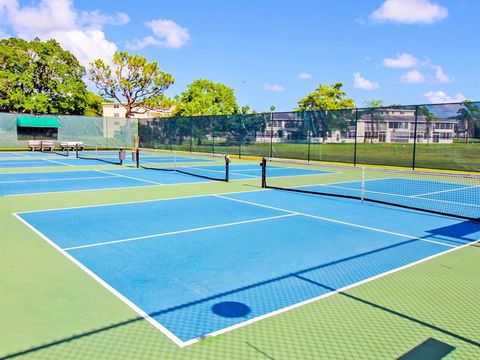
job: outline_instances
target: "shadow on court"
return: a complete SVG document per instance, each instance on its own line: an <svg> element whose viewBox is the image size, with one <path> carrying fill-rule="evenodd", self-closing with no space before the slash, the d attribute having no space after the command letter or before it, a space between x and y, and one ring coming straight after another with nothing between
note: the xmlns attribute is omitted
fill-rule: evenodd
<svg viewBox="0 0 480 360"><path fill-rule="evenodd" d="M147 314L152 318L162 314L171 313L181 309L190 307L214 299L220 299L228 295L234 294L248 289L262 286L268 284L277 282L286 278L295 278L334 293L353 301L382 312L386 314L406 320L420 326L455 339L470 345L480 348L480 342L474 340L411 315L407 314L377 303L368 299L357 296L330 286L307 277L303 274L316 270L328 267L342 263L347 263L356 258L365 257L374 253L380 253L388 249L399 247L418 240L413 239L387 246L363 253L290 273L246 286L187 303ZM6 355L0 359L10 359L50 349L63 344L71 344L76 341L142 322L144 319L140 316L139 316L88 331L63 338L58 340ZM236 302L221 301L212 306L211 311L219 316L230 317L245 317L251 311L247 304ZM259 348L250 341L243 341L249 348L269 359L275 358ZM210 343L218 338L209 338L204 342L200 342L198 345ZM266 336L274 337L278 335L273 332ZM88 355L88 349L84 349ZM78 348L74 351L78 352Z"/></svg>

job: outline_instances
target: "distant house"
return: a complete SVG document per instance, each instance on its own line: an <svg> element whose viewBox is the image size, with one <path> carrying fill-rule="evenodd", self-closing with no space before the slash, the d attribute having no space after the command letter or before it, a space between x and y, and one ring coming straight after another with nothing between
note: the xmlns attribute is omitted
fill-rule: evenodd
<svg viewBox="0 0 480 360"><path fill-rule="evenodd" d="M173 109L144 109L140 108L139 111L143 113L139 114L134 114L134 116L130 118L126 118L126 108L119 103L103 102L102 105L104 121L103 124L105 137L113 137L124 127L128 125L132 122L132 119L156 118L169 116Z"/></svg>
<svg viewBox="0 0 480 360"><path fill-rule="evenodd" d="M357 142L388 143L413 143L415 134L415 111L411 109L393 109L383 108L373 111L365 111L359 110L357 127L355 130L355 119L353 111L350 121L346 118L344 122L330 123L328 117L326 118L327 128L322 130L322 121L315 121L317 129L309 134L303 127L303 120L298 113L273 113L272 127L268 126L264 132L256 132L256 142L288 142L307 141L309 136L312 143L355 143L355 131L357 135ZM458 124L457 120L440 118L428 119L423 115L418 115L417 120L417 143L452 143Z"/></svg>

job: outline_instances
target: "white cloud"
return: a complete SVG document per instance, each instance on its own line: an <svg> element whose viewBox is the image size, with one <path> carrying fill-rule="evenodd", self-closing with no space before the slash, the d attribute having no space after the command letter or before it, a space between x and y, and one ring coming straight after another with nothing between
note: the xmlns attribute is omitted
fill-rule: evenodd
<svg viewBox="0 0 480 360"><path fill-rule="evenodd" d="M425 78L422 73L421 73L417 70L411 70L401 76L400 79L401 82L411 84L416 84L421 83L425 81Z"/></svg>
<svg viewBox="0 0 480 360"><path fill-rule="evenodd" d="M429 0L386 0L381 6L370 15L370 19L380 22L389 22L407 24L430 24L442 20L448 16L448 9Z"/></svg>
<svg viewBox="0 0 480 360"><path fill-rule="evenodd" d="M465 96L461 93L457 93L452 96L447 95L444 91L430 91L424 94L424 95L430 103L435 103L456 102L462 102L465 100Z"/></svg>
<svg viewBox="0 0 480 360"><path fill-rule="evenodd" d="M136 39L131 41L127 41L125 45L126 48L130 50L137 51L152 45L160 45L160 41L152 36L147 36L142 39Z"/></svg>
<svg viewBox="0 0 480 360"><path fill-rule="evenodd" d="M385 58L383 61L383 66L391 68L410 68L416 66L418 63L418 61L413 55L405 53L400 53L402 54L397 54L397 58Z"/></svg>
<svg viewBox="0 0 480 360"><path fill-rule="evenodd" d="M282 86L277 84L271 84L265 83L267 84L264 84L263 88L265 91L276 92L281 92L285 90L286 89Z"/></svg>
<svg viewBox="0 0 480 360"><path fill-rule="evenodd" d="M307 80L312 78L312 74L306 72L302 72L298 75L298 79L303 80Z"/></svg>
<svg viewBox="0 0 480 360"><path fill-rule="evenodd" d="M432 68L435 69L435 78L438 82L443 83L447 83L452 81L452 78L445 74L443 71L442 67L438 65L432 65Z"/></svg>
<svg viewBox="0 0 480 360"><path fill-rule="evenodd" d="M147 26L150 27L154 34L159 38L159 42L163 47L172 48L178 48L182 47L188 43L190 39L190 35L187 29L170 20L163 19L153 20L154 21L147 22Z"/></svg>
<svg viewBox="0 0 480 360"><path fill-rule="evenodd" d="M103 14L99 11L87 12L80 12L75 9L71 0L43 0L36 4L32 5L21 6L18 0L0 0L0 14L3 24L10 26L13 34L21 38L30 39L37 37L43 40L56 39L64 49L71 51L86 68L93 59L101 58L109 62L117 48L115 44L107 39L102 29L104 25L122 25L129 22L129 17L124 13L118 13L112 16Z"/></svg>
<svg viewBox="0 0 480 360"><path fill-rule="evenodd" d="M380 87L378 82L373 82L363 77L362 76L359 72L355 72L354 77L353 86L356 88L366 90L372 90L377 89Z"/></svg>

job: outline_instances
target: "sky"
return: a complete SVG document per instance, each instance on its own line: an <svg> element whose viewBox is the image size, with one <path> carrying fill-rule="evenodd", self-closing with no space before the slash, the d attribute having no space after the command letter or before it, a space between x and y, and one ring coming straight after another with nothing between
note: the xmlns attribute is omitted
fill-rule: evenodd
<svg viewBox="0 0 480 360"><path fill-rule="evenodd" d="M289 111L297 106L298 101L321 84L343 83L347 96L353 98L357 107L363 107L370 99L383 100L385 104L416 104L480 100L480 0L236 0L147 0L129 1L107 0L52 0L34 1L0 0L0 38L15 36L30 40L38 37L43 40L54 38L66 49L70 50L87 69L92 60L99 58L109 61L115 51L123 50L144 56L150 61L156 61L163 70L173 75L176 83L165 92L169 96L182 93L193 80L201 78L223 83L233 88L239 105L248 105L252 110L267 111L273 104L277 111Z"/></svg>

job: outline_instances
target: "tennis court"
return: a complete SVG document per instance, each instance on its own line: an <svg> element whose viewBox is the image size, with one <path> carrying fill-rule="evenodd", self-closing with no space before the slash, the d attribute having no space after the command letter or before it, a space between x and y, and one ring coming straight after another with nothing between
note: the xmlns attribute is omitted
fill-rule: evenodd
<svg viewBox="0 0 480 360"><path fill-rule="evenodd" d="M262 167L260 162L164 152L144 157L140 163L127 156L122 166L86 159L46 155L2 157L2 161L35 164L39 161L86 162L90 167L84 170L66 165L62 170L41 171L28 167L22 172L0 173L0 193L7 226L12 230L12 250L21 247L23 256L30 253L36 265L17 265L37 274L46 271L43 281L24 289L49 312L63 313L62 328L38 331L33 338L18 342L25 345L4 352L9 359L25 355L63 358L90 348L124 357L126 350L114 334L122 334L163 358L222 358L224 348L240 347L241 357L304 358L323 352L334 358L342 345L344 356L358 354L360 344L366 343L365 358L397 358L431 338L449 346L448 351L469 356L480 352L477 317L470 310L478 299L475 287L480 235L480 179L466 175L427 173L272 161ZM95 153L116 160L115 152ZM229 182L208 179L222 180L227 172Z"/></svg>
<svg viewBox="0 0 480 360"><path fill-rule="evenodd" d="M459 228L463 236L450 232L442 233L441 229L455 227L456 220L414 212L405 212L391 207L360 204L355 200L319 199L309 195L258 191L238 194L218 195L115 205L22 213L17 215L54 246L151 322L179 345L184 346L203 338L220 333L325 296L416 263L480 239L480 223L463 223ZM125 214L139 220L130 226L118 226ZM417 223L415 227L404 228L404 224Z"/></svg>

